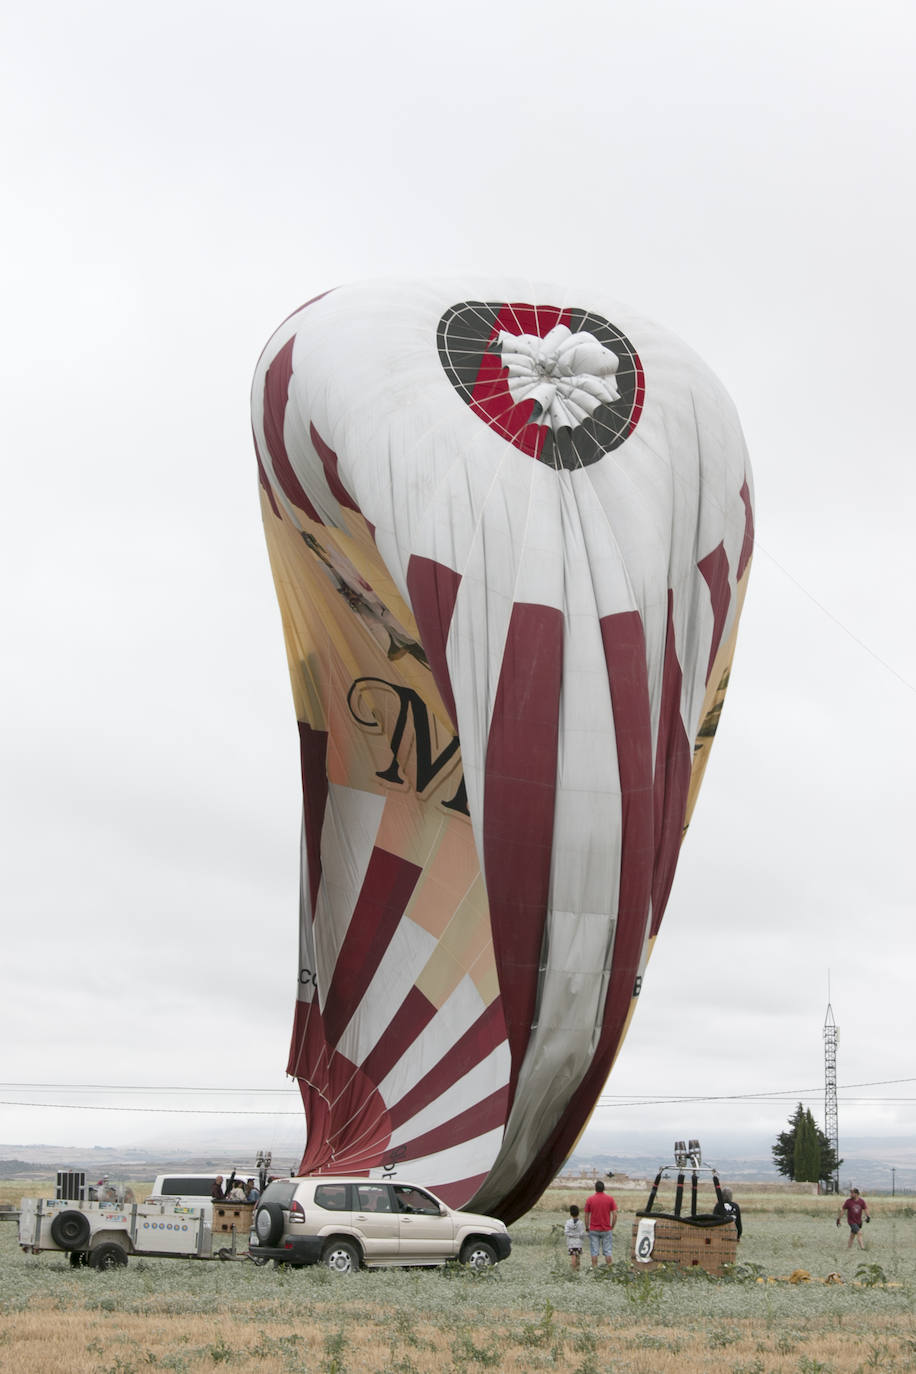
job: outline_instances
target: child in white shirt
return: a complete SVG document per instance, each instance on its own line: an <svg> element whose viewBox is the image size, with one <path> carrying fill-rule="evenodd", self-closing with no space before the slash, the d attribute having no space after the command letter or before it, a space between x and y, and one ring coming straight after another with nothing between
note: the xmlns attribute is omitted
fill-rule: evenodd
<svg viewBox="0 0 916 1374"><path fill-rule="evenodd" d="M584 1224L579 1215L579 1207L574 1204L569 1207L570 1216L563 1227L572 1269L577 1271L580 1266L580 1260L586 1234Z"/></svg>

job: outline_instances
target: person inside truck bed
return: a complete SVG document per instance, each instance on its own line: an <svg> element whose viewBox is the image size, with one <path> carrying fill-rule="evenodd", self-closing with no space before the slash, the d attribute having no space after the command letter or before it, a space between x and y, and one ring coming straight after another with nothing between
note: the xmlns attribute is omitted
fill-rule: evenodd
<svg viewBox="0 0 916 1374"><path fill-rule="evenodd" d="M225 1194L223 1184L223 1175L218 1175L214 1181L211 1188L211 1200L216 1201L223 1201Z"/></svg>

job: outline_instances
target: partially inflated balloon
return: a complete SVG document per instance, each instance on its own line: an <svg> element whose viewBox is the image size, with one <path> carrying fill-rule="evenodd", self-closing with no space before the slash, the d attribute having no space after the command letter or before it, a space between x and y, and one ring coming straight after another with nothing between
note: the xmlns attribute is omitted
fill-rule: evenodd
<svg viewBox="0 0 916 1374"><path fill-rule="evenodd" d="M302 1171L409 1176L452 1202L514 1219L536 1199L571 1149L601 1092L638 998L724 694L753 543L751 479L739 422L719 382L682 342L601 292L569 291L555 285L462 281L370 284L338 288L295 312L273 336L256 369L252 406L268 547L283 619L300 740L303 804L299 990L289 1070L301 1083L308 1133Z"/></svg>

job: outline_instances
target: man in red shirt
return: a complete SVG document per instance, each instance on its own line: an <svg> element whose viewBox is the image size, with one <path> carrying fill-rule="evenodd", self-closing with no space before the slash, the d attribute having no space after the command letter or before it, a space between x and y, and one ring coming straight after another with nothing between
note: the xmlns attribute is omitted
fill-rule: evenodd
<svg viewBox="0 0 916 1374"><path fill-rule="evenodd" d="M837 1226L839 1226L845 1210L850 1232L847 1248L852 1248L854 1238L860 1248L865 1249L861 1236L862 1218L864 1213L865 1221L870 1221L867 1204L857 1188L852 1188L850 1195L843 1203L837 1218Z"/></svg>
<svg viewBox="0 0 916 1374"><path fill-rule="evenodd" d="M606 1264L611 1265L612 1249L612 1234L617 1218L618 1209L613 1197L606 1193L603 1181L599 1179L595 1184L595 1193L587 1199L584 1210L586 1230L589 1234L592 1267L597 1268L600 1253L604 1254Z"/></svg>

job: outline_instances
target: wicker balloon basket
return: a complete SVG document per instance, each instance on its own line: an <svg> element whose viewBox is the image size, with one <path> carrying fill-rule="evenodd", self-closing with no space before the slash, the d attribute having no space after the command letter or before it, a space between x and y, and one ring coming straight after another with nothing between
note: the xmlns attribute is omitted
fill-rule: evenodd
<svg viewBox="0 0 916 1374"><path fill-rule="evenodd" d="M660 1217L653 1221L654 1236L651 1250L646 1258L637 1253L638 1219L633 1225L631 1257L640 1269L652 1270L661 1265L677 1265L685 1268L698 1267L713 1275L720 1276L725 1272L724 1266L734 1264L736 1260L737 1246L736 1226L732 1223L709 1227L692 1225L686 1222Z"/></svg>

